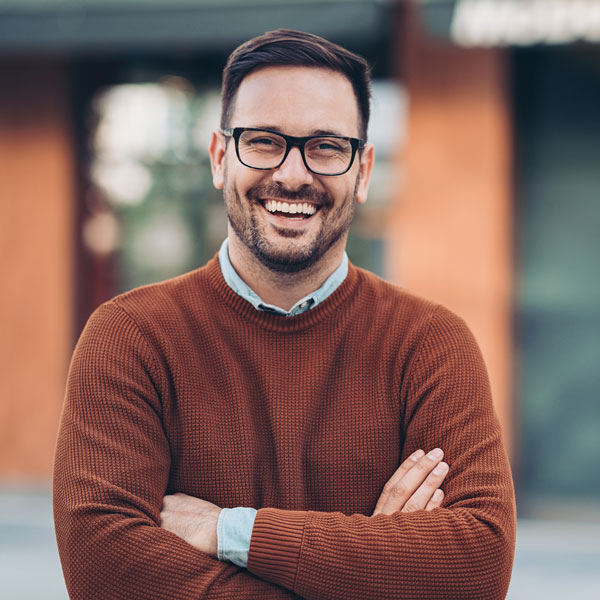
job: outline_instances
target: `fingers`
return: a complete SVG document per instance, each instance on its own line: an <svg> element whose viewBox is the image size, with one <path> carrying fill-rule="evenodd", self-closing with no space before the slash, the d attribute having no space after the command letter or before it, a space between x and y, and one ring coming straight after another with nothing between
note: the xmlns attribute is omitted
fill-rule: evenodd
<svg viewBox="0 0 600 600"><path fill-rule="evenodd" d="M442 482L448 472L448 465L444 462L440 462L431 472L412 495L401 510L404 512L413 512L417 510L425 509L430 501L432 501L435 494Z"/></svg>
<svg viewBox="0 0 600 600"><path fill-rule="evenodd" d="M425 455L422 450L413 453L397 470L386 484L378 501L373 515L380 514L391 514L398 511L411 512L422 509L431 510L442 504L443 496L434 498L435 493L441 485L448 472L448 465L442 461L443 453L441 449L437 448Z"/></svg>
<svg viewBox="0 0 600 600"><path fill-rule="evenodd" d="M430 500L424 510L430 511L441 506L444 496L444 492L438 488L434 493Z"/></svg>
<svg viewBox="0 0 600 600"><path fill-rule="evenodd" d="M423 450L419 449L409 456L394 473L390 479L386 484L382 493L377 503L375 510L373 514L377 514L382 511L383 507L387 501L388 493L391 493L391 489L395 487L402 479L416 464L425 454Z"/></svg>

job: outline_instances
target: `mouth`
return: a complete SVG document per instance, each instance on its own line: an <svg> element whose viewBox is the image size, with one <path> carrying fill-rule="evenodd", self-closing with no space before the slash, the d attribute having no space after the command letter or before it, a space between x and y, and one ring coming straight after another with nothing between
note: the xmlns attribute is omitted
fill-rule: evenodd
<svg viewBox="0 0 600 600"><path fill-rule="evenodd" d="M320 210L320 206L306 202L284 201L272 199L262 200L260 202L267 212L278 217L294 220L308 220Z"/></svg>

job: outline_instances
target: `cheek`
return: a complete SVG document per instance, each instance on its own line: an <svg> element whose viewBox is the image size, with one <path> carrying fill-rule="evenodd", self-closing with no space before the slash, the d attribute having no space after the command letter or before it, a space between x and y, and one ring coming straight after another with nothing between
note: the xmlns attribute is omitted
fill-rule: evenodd
<svg viewBox="0 0 600 600"><path fill-rule="evenodd" d="M340 210L344 210L354 202L355 193L357 188L356 187L355 182L344 182L344 185L341 185L333 187L328 190L334 202L334 208Z"/></svg>
<svg viewBox="0 0 600 600"><path fill-rule="evenodd" d="M238 194L245 198L248 191L260 184L264 184L268 179L268 175L262 172L250 170L242 165L241 164L239 169L231 169L231 176L227 178L228 184L237 190Z"/></svg>

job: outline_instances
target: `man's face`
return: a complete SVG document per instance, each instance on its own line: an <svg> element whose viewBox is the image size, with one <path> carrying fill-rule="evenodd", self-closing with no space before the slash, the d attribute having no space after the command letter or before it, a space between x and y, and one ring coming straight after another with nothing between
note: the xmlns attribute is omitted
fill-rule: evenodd
<svg viewBox="0 0 600 600"><path fill-rule="evenodd" d="M367 146L360 157L358 152L348 173L336 176L315 175L306 168L298 148L292 148L283 164L278 168L266 171L253 169L241 164L236 157L234 139L227 141L220 133L215 133L210 148L215 187L223 189L230 230L231 243L241 242L265 266L277 272L297 272L315 263L330 250L344 248L355 210L355 202L365 202L373 158L372 147ZM325 133L359 138L359 111L351 83L343 75L326 69L303 67L268 67L250 74L242 81L237 94L230 126L267 129L298 137ZM277 210L277 203L287 203L289 212Z"/></svg>

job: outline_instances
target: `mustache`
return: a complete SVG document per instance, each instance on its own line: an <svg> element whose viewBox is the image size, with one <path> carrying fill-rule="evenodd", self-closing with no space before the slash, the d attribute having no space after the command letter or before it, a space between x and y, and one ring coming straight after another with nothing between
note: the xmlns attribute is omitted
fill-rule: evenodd
<svg viewBox="0 0 600 600"><path fill-rule="evenodd" d="M258 201L262 198L268 197L269 198L293 201L303 201L310 202L315 204L328 206L332 204L329 194L320 191L307 184L303 185L297 190L289 190L285 188L278 182L271 182L250 188L246 195L250 200Z"/></svg>

